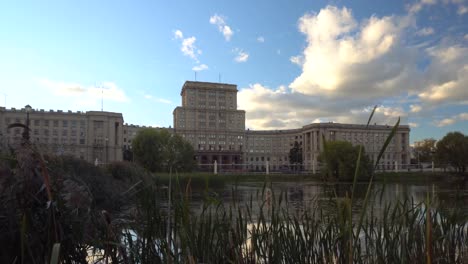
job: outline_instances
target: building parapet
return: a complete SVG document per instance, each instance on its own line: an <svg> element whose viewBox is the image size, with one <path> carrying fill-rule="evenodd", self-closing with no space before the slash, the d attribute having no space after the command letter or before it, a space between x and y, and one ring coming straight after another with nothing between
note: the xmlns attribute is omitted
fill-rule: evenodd
<svg viewBox="0 0 468 264"><path fill-rule="evenodd" d="M43 109L31 109L30 113L41 114L47 114L51 113L58 114L72 114L76 115L77 114L81 115L85 115L90 112L76 111L69 110L65 111L61 110L55 110L51 109L47 111ZM23 108L18 109L13 107L9 109L8 109L4 107L0 107L0 111L7 112L16 112L20 113L23 112L25 113L27 109ZM103 112L107 115L111 114L115 114L120 116L123 114L119 113L107 112ZM95 112L96 111L91 111L91 112Z"/></svg>
<svg viewBox="0 0 468 264"><path fill-rule="evenodd" d="M358 129L387 130L392 128L394 126L388 125L375 125L377 124L366 126L368 125L360 124L350 124L334 123L331 122L327 123L315 123L303 126L302 128L303 130L312 129L323 128L352 129ZM400 130L402 129L406 129L410 130L408 125L400 125L398 129Z"/></svg>
<svg viewBox="0 0 468 264"><path fill-rule="evenodd" d="M236 91L237 93L237 85L224 83L201 82L193 81L186 81L183 86L180 95L184 95L182 94L184 93L186 88L191 88L215 90L219 90L223 91L227 90Z"/></svg>

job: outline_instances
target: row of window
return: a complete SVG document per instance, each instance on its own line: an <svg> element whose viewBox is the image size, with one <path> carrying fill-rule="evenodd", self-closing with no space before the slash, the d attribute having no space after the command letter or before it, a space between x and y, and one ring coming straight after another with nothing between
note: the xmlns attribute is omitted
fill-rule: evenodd
<svg viewBox="0 0 468 264"><path fill-rule="evenodd" d="M46 144L74 144L85 145L85 139L69 138L64 138L52 137L54 138L45 137L41 138L37 137L32 139L33 143ZM10 142L19 142L21 141L21 137L13 137Z"/></svg>
<svg viewBox="0 0 468 264"><path fill-rule="evenodd" d="M33 127L45 126L47 127L52 125L54 127L60 127L58 126L65 127L77 127L78 125L81 127L85 127L87 123L83 120L77 121L79 120L52 120L34 119L30 119L30 126ZM14 119L14 121L10 118L6 118L5 121L6 124L17 123L21 123L25 124L26 123L26 119L22 119L18 118Z"/></svg>
<svg viewBox="0 0 468 264"><path fill-rule="evenodd" d="M32 129L30 133L33 135L39 135L48 136L51 134L54 136L58 136L60 131L56 129L52 130L45 129L41 131L40 129ZM61 136L66 137L70 135L71 136L77 136L79 133L79 137L81 137L81 138L85 137L85 133L82 129L78 134L78 130L71 130L63 129L65 130L61 130ZM13 135L16 136L22 134L22 129L17 128L13 130ZM11 133L9 129L6 132L7 135ZM51 131L52 133L49 132Z"/></svg>
<svg viewBox="0 0 468 264"><path fill-rule="evenodd" d="M266 157L262 156L260 157L250 157L250 161L252 162L254 161L259 162L270 161L270 156L269 158L268 156ZM285 161L288 161L288 157L286 156L282 156L278 157L278 159L279 162ZM276 161L276 157L273 157L271 160L274 161ZM247 158L247 161L249 161L249 158Z"/></svg>

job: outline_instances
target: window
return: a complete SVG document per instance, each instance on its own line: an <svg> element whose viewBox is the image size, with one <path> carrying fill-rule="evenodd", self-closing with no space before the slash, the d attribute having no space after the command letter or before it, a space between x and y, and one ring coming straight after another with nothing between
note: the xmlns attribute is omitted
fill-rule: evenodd
<svg viewBox="0 0 468 264"><path fill-rule="evenodd" d="M44 120L44 126L49 126L49 120Z"/></svg>
<svg viewBox="0 0 468 264"><path fill-rule="evenodd" d="M67 120L63 120L62 122L62 126L64 127L68 127L68 121Z"/></svg>
<svg viewBox="0 0 468 264"><path fill-rule="evenodd" d="M40 126L40 120L36 120L38 119L34 120L34 126Z"/></svg>
<svg viewBox="0 0 468 264"><path fill-rule="evenodd" d="M54 127L58 127L59 122L57 121L59 120L53 120L53 125Z"/></svg>

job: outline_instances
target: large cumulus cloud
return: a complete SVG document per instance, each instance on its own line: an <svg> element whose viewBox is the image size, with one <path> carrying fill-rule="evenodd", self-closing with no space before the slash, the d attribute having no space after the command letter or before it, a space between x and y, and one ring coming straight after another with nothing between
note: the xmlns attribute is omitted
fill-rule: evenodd
<svg viewBox="0 0 468 264"><path fill-rule="evenodd" d="M468 51L463 43L451 44L450 40L437 42L431 46L422 48L417 45L410 45L408 40L420 30L415 26L415 14L410 12L403 16L370 17L360 21L355 20L351 9L328 6L317 13L306 14L299 19L298 29L305 37L307 44L300 55L291 57L291 62L300 66L302 71L288 86L274 87L266 87L258 83L243 88L239 93L239 106L247 111L247 126L256 129L275 129L299 127L314 121L332 121L346 123L362 123L366 122L373 105L380 104L375 120L379 123L393 123L398 116L405 118L410 111L413 116L424 113L420 109L434 109L434 105L460 104L468 102Z"/></svg>

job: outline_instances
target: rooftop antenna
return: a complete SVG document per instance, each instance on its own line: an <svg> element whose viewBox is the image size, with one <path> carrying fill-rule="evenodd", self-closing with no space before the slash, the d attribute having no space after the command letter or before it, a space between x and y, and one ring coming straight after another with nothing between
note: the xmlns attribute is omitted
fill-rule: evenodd
<svg viewBox="0 0 468 264"><path fill-rule="evenodd" d="M101 90L101 112L103 112L103 88L102 84L100 84Z"/></svg>
<svg viewBox="0 0 468 264"><path fill-rule="evenodd" d="M221 83L221 73L219 73L219 83Z"/></svg>

